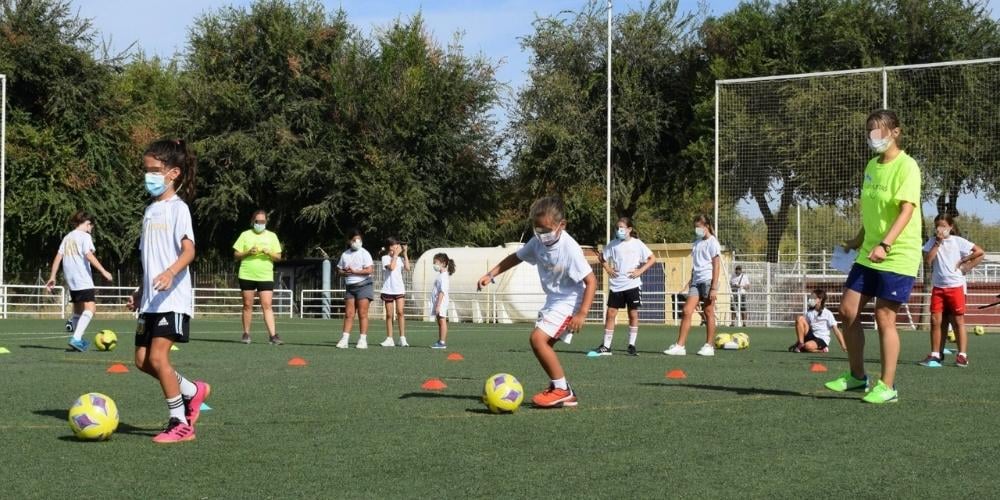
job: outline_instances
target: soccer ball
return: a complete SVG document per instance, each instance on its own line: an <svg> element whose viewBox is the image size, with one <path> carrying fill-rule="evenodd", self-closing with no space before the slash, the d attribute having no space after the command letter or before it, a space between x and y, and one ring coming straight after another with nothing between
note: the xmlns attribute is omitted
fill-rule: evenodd
<svg viewBox="0 0 1000 500"><path fill-rule="evenodd" d="M514 376L504 373L500 373L490 376L485 382L482 400L491 413L510 413L516 411L522 402L524 395L524 391L522 385Z"/></svg>
<svg viewBox="0 0 1000 500"><path fill-rule="evenodd" d="M955 333L954 331L949 331L947 335L947 340L952 343L956 342L956 338Z"/></svg>
<svg viewBox="0 0 1000 500"><path fill-rule="evenodd" d="M105 329L98 332L95 336L94 344L97 350L102 351L111 351L115 349L117 345L117 336L114 331Z"/></svg>
<svg viewBox="0 0 1000 500"><path fill-rule="evenodd" d="M94 392L82 395L74 403L69 412L68 419L70 427L77 438L82 440L95 441L107 440L117 428L119 423L119 416L117 408L113 400L104 394Z"/></svg>
<svg viewBox="0 0 1000 500"><path fill-rule="evenodd" d="M733 341L737 343L738 349L747 349L750 345L750 338L746 333L740 332L732 335Z"/></svg>
<svg viewBox="0 0 1000 500"><path fill-rule="evenodd" d="M715 336L714 340L714 344L717 349L723 349L726 344L732 341L732 335L727 333L720 333Z"/></svg>
<svg viewBox="0 0 1000 500"><path fill-rule="evenodd" d="M981 325L976 325L973 330L976 335L983 335L985 334L985 330L983 326Z"/></svg>

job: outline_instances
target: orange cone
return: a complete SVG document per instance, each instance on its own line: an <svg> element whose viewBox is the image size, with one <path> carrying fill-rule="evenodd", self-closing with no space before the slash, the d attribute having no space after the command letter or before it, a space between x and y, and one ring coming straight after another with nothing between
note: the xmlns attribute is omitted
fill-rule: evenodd
<svg viewBox="0 0 1000 500"><path fill-rule="evenodd" d="M427 390L444 390L447 386L444 382L437 378L432 378L427 380L421 385L422 389Z"/></svg>
<svg viewBox="0 0 1000 500"><path fill-rule="evenodd" d="M288 365L291 366L305 366L308 364L307 361L300 357L293 357L288 361Z"/></svg>
<svg viewBox="0 0 1000 500"><path fill-rule="evenodd" d="M114 363L107 369L107 373L128 373L128 368L124 364L120 363Z"/></svg>
<svg viewBox="0 0 1000 500"><path fill-rule="evenodd" d="M447 360L452 361L460 361L464 360L464 358L461 354L456 352L457 353L451 353L447 356Z"/></svg>
<svg viewBox="0 0 1000 500"><path fill-rule="evenodd" d="M665 376L669 379L685 379L686 375L684 371L680 369L675 369L667 372Z"/></svg>
<svg viewBox="0 0 1000 500"><path fill-rule="evenodd" d="M827 372L828 370L826 366L824 364L820 363L812 363L810 370L812 372Z"/></svg>

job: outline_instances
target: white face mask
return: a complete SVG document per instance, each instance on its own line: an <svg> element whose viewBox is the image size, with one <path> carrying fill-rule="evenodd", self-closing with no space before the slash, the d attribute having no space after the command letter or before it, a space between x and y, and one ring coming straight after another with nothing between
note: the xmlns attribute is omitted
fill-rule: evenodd
<svg viewBox="0 0 1000 500"><path fill-rule="evenodd" d="M882 138L876 138L877 130L874 130L869 133L868 142L869 147L876 153L881 154L888 150L893 141L891 134L888 135Z"/></svg>
<svg viewBox="0 0 1000 500"><path fill-rule="evenodd" d="M704 228L702 227L696 226L694 229L695 234L697 238L704 238L704 237L706 233Z"/></svg>
<svg viewBox="0 0 1000 500"><path fill-rule="evenodd" d="M815 307L817 303L816 299L812 298L807 299L807 303L809 308L813 308Z"/></svg>
<svg viewBox="0 0 1000 500"><path fill-rule="evenodd" d="M534 232L536 236L544 246L550 246L554 244L559 240L560 234L559 230L543 232L541 232L546 230L543 228L535 228Z"/></svg>
<svg viewBox="0 0 1000 500"><path fill-rule="evenodd" d="M439 264L435 263L432 266L433 270L438 273L441 272L441 267Z"/></svg>
<svg viewBox="0 0 1000 500"><path fill-rule="evenodd" d="M946 238L951 235L950 234L950 229L946 227L938 227L937 229L937 233L940 238Z"/></svg>
<svg viewBox="0 0 1000 500"><path fill-rule="evenodd" d="M350 245L351 249L355 250L356 251L361 249L363 245L362 244L362 240L358 239L359 240L353 240Z"/></svg>

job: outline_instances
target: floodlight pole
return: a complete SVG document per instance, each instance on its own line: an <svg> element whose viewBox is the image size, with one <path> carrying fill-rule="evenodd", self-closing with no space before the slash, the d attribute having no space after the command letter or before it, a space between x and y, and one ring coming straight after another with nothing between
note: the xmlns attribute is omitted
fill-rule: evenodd
<svg viewBox="0 0 1000 500"><path fill-rule="evenodd" d="M6 318L6 290L4 278L4 271L5 255L4 251L5 231L4 227L5 223L5 169L6 119L6 76L0 73L0 307L4 313L2 317Z"/></svg>
<svg viewBox="0 0 1000 500"><path fill-rule="evenodd" d="M607 115L606 119L607 123L606 138L606 234L605 243L610 242L611 230L611 187L612 137L611 133L612 121L612 7L612 0L608 0L607 41Z"/></svg>

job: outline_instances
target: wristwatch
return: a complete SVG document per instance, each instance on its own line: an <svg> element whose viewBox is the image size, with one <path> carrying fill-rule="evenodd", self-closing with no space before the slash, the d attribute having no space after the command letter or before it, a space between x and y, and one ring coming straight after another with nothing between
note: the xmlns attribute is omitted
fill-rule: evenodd
<svg viewBox="0 0 1000 500"><path fill-rule="evenodd" d="M879 245L884 249L887 254L891 251L891 245L886 243L884 241L879 243Z"/></svg>

